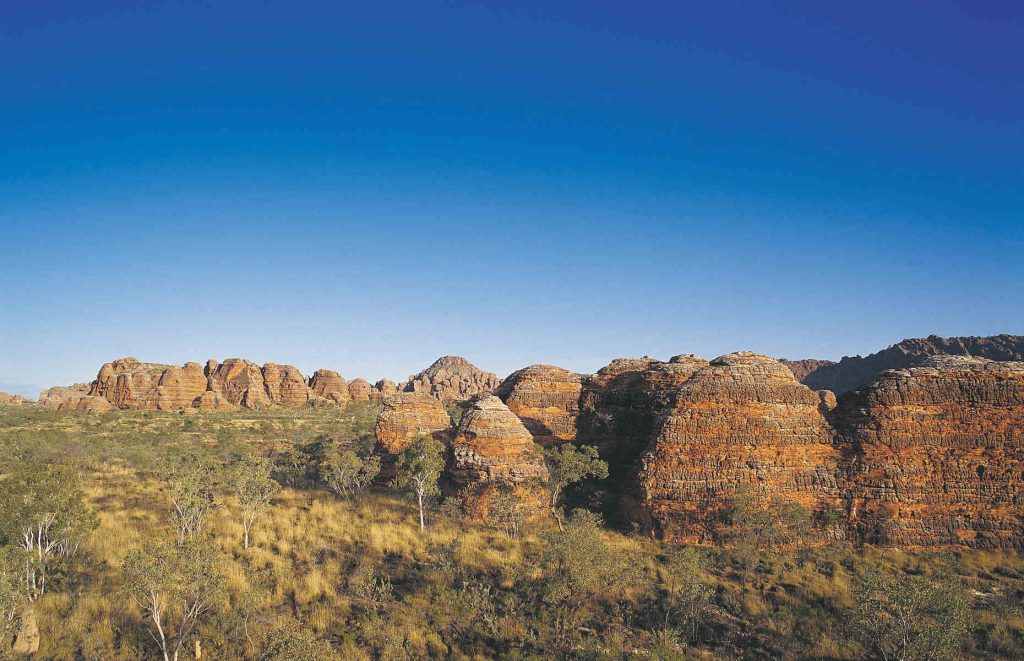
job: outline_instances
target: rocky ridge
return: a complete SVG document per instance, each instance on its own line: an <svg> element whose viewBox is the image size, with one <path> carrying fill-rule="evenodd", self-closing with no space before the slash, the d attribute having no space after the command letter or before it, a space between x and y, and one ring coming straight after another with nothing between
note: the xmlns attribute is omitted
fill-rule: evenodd
<svg viewBox="0 0 1024 661"><path fill-rule="evenodd" d="M481 370L464 358L457 356L445 356L440 358L420 373L410 376L409 380L398 385L399 390L407 392L425 392L444 402L463 401L480 394L489 394L500 385L500 380L495 374Z"/></svg>

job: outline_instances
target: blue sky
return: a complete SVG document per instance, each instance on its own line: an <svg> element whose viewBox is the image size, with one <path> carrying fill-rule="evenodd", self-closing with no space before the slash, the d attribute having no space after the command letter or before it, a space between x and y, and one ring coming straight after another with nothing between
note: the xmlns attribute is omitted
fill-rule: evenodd
<svg viewBox="0 0 1024 661"><path fill-rule="evenodd" d="M592 372L616 356L696 353L709 357L744 348L784 357L831 357L875 351L907 336L1024 333L1024 11L1015 3L690 3L532 2L288 3L229 2L4 3L0 38L0 388L34 394L43 386L91 379L102 362L124 355L168 363L234 356L340 370L347 377L402 379L444 353L458 353L499 374L539 361Z"/></svg>

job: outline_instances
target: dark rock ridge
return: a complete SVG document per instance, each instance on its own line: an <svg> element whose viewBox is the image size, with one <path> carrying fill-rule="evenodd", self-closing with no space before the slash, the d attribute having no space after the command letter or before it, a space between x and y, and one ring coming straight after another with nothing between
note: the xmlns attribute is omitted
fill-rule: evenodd
<svg viewBox="0 0 1024 661"><path fill-rule="evenodd" d="M883 350L865 357L845 357L837 363L826 362L800 377L798 370L793 370L800 380L813 390L825 389L841 394L871 382L877 376L887 369L900 369L912 367L928 357L938 355L955 355L970 356L1000 361L1024 361L1024 336L1003 334L989 337L966 336L945 338L933 335L926 338L906 339ZM806 360L792 363L811 363Z"/></svg>
<svg viewBox="0 0 1024 661"><path fill-rule="evenodd" d="M779 362L786 366L790 369L797 380L803 382L808 375L824 367L837 364L833 361L828 360L810 359L791 360L780 357Z"/></svg>

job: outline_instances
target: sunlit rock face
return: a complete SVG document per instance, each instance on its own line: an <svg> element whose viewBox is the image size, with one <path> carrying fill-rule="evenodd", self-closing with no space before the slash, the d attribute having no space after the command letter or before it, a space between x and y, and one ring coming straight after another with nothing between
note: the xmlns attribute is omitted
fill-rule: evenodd
<svg viewBox="0 0 1024 661"><path fill-rule="evenodd" d="M835 508L841 504L838 479L840 453L834 445L823 396L800 384L786 366L768 357L748 351L721 356L695 372L675 390L671 406L658 418L648 451L644 454L636 485L640 509L658 535L669 540L706 540L724 505L742 488L765 501L777 496L798 503L811 513Z"/></svg>
<svg viewBox="0 0 1024 661"><path fill-rule="evenodd" d="M520 419L533 436L535 441L545 446L557 445L562 442L576 440L576 423L579 411L579 402L582 389L582 376L552 365L533 365L510 374L495 392Z"/></svg>
<svg viewBox="0 0 1024 661"><path fill-rule="evenodd" d="M471 401L456 430L452 443L453 459L451 473L455 481L464 484L487 482L519 483L528 481L545 479L548 475L541 447L535 443L533 437L516 415L497 396L483 395Z"/></svg>
<svg viewBox="0 0 1024 661"><path fill-rule="evenodd" d="M1024 363L993 361L970 357L937 356L913 368L886 371L871 384L841 397L833 417L850 457L846 472L851 528L860 539L874 544L904 546L964 545L978 547L1023 547L1024 535Z"/></svg>

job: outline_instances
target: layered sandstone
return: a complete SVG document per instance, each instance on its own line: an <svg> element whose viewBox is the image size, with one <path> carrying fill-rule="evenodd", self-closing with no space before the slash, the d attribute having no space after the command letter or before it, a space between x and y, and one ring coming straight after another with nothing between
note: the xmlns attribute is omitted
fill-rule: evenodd
<svg viewBox="0 0 1024 661"><path fill-rule="evenodd" d="M324 369L319 369L311 376L309 385L312 396L322 398L338 404L348 403L351 399L347 381L336 371Z"/></svg>
<svg viewBox="0 0 1024 661"><path fill-rule="evenodd" d="M869 383L885 370L913 367L930 356L945 355L971 356L999 361L1024 361L1024 336L1003 334L989 337L978 337L974 336L945 338L933 335L926 338L907 339L876 353L863 357L845 357L837 363L824 364L809 373L800 380L813 389L826 389L841 394Z"/></svg>
<svg viewBox="0 0 1024 661"><path fill-rule="evenodd" d="M858 538L871 543L900 546L963 545L988 548L1024 546L1024 362L996 362L977 358L945 356L929 358L918 367L884 372L875 382L841 398L834 418L850 455L846 468L851 529Z"/></svg>
<svg viewBox="0 0 1024 661"><path fill-rule="evenodd" d="M375 424L374 433L379 447L388 455L397 455L406 447L413 436L420 434L428 434L439 440L448 442L451 425L451 418L439 400L425 393L397 393L385 398Z"/></svg>
<svg viewBox="0 0 1024 661"><path fill-rule="evenodd" d="M170 366L165 369L159 378L157 387L156 406L159 410L174 410L192 407L194 402L207 390L208 381L204 368L198 363L190 362L181 367Z"/></svg>
<svg viewBox="0 0 1024 661"><path fill-rule="evenodd" d="M120 409L141 408L157 408L158 396L156 389L162 375L171 365L144 363L132 357L126 357L104 364L101 368L96 379L91 385L89 395L104 398L115 407Z"/></svg>
<svg viewBox="0 0 1024 661"><path fill-rule="evenodd" d="M754 494L763 501L777 496L800 504L810 512L832 511L839 503L838 467L839 451L834 447L822 396L799 383L787 367L768 357L750 351L724 355L692 374L676 391L671 407L659 420L637 479L637 496L656 533L669 540L698 540L707 538L724 505L740 490Z"/></svg>
<svg viewBox="0 0 1024 661"><path fill-rule="evenodd" d="M534 442L533 437L516 415L495 395L481 395L471 401L458 426L452 442L453 459L451 473L454 480L461 484L474 484L492 482L513 484L536 480L546 479L548 474L542 448Z"/></svg>
<svg viewBox="0 0 1024 661"><path fill-rule="evenodd" d="M580 396L582 391L582 376L552 365L534 365L515 372L508 376L495 392L514 414L518 416L537 443L547 446L575 439Z"/></svg>
<svg viewBox="0 0 1024 661"><path fill-rule="evenodd" d="M444 356L424 370L399 386L401 390L408 392L425 392L444 402L464 401L479 394L489 394L500 384L500 380L495 374L481 370L464 358L457 356Z"/></svg>
<svg viewBox="0 0 1024 661"><path fill-rule="evenodd" d="M231 405L240 405L250 408L259 408L270 403L266 394L263 372L254 362L239 358L228 358L216 366L209 376L209 390L218 393Z"/></svg>
<svg viewBox="0 0 1024 661"><path fill-rule="evenodd" d="M266 363L262 369L265 391L271 402L288 406L302 406L308 402L310 394L306 379L296 367L289 365L281 365L273 363Z"/></svg>

